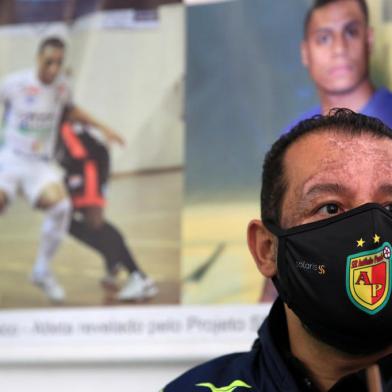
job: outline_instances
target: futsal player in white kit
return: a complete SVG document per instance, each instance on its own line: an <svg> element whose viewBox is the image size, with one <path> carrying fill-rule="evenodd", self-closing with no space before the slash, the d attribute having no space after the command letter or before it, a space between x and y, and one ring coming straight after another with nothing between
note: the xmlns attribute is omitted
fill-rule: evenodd
<svg viewBox="0 0 392 392"><path fill-rule="evenodd" d="M0 87L0 100L4 107L0 153L0 212L4 211L7 205L11 203L20 189L32 207L45 211L38 251L30 280L43 291L52 302L63 302L65 297L64 290L55 278L50 267L51 262L64 236L67 232L70 218L71 205L62 181L61 175L54 163L53 156L59 122L65 110L69 119L92 125L100 130L108 140L123 143L122 138L110 129L97 121L72 102L70 87L61 72L65 51L65 44L60 38L49 37L39 45L36 68L15 73L6 77Z"/></svg>

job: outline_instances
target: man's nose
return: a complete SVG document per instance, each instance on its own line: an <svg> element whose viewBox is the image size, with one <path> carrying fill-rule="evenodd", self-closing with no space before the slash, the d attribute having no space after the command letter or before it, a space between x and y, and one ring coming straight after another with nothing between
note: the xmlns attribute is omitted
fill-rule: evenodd
<svg viewBox="0 0 392 392"><path fill-rule="evenodd" d="M55 76L59 72L60 68L60 66L56 64L54 64L50 66L49 71L50 75Z"/></svg>
<svg viewBox="0 0 392 392"><path fill-rule="evenodd" d="M347 49L347 41L345 37L341 34L336 34L333 41L333 54L336 55L343 55L346 53Z"/></svg>

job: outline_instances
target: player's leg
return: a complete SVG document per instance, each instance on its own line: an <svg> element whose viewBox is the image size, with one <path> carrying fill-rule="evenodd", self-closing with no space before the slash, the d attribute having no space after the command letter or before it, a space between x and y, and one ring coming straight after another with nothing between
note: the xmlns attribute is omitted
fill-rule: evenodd
<svg viewBox="0 0 392 392"><path fill-rule="evenodd" d="M0 190L0 214L5 210L8 204L8 197L6 192L1 189Z"/></svg>
<svg viewBox="0 0 392 392"><path fill-rule="evenodd" d="M1 149L0 154L0 214L5 211L6 207L10 204L15 197L20 179L20 168L16 159L10 152Z"/></svg>
<svg viewBox="0 0 392 392"><path fill-rule="evenodd" d="M43 289L47 296L54 302L62 302L65 296L64 291L55 278L51 269L51 263L65 235L68 231L71 209L71 205L65 189L60 179L60 175L55 168L43 162L36 163L35 171L35 176L31 176L23 182L23 190L33 206L44 211L45 215L41 230L41 234L35 263L33 268L32 277L32 281L38 286Z"/></svg>
<svg viewBox="0 0 392 392"><path fill-rule="evenodd" d="M117 295L117 300L140 300L153 297L157 294L158 290L155 284L143 271L137 263L119 230L115 226L105 220L99 231L99 235L95 238L100 240L98 245L101 253L104 257L107 265L116 267L110 271L105 280L109 283L115 278L116 268L120 266L128 271L129 277L126 283Z"/></svg>
<svg viewBox="0 0 392 392"><path fill-rule="evenodd" d="M111 241L105 230L105 223L103 219L103 211L102 207L94 206L92 207L88 207L77 210L71 221L69 230L70 234L78 240L99 252L104 259L107 276L114 276L118 267L118 260L115 253L107 242Z"/></svg>
<svg viewBox="0 0 392 392"><path fill-rule="evenodd" d="M109 271L113 273L120 263L130 274L137 271L143 276L145 275L132 256L130 251L126 245L123 237L117 228L105 220L104 219L103 208L97 207L89 207L84 210L85 224L86 231L89 230L96 235L92 235L92 246L100 251L106 262Z"/></svg>
<svg viewBox="0 0 392 392"><path fill-rule="evenodd" d="M129 274L127 281L117 295L117 299L121 301L141 300L153 297L158 293L158 289L154 281L146 275L137 263L119 230L109 222L105 221L104 228L105 243L107 244L105 251L109 257L112 257L112 262L116 261L120 263L122 267L126 269Z"/></svg>
<svg viewBox="0 0 392 392"><path fill-rule="evenodd" d="M8 204L8 198L6 192L1 189L0 190L0 215L3 212Z"/></svg>
<svg viewBox="0 0 392 392"><path fill-rule="evenodd" d="M156 294L157 290L155 285L145 274L135 260L119 230L110 223L103 219L103 209L96 207L91 207L83 209L84 220L73 219L70 226L70 230L71 234L81 241L97 250L104 257L107 274L104 278L103 283L108 286L114 286L116 273L119 266L125 268L130 275L130 279L118 295L119 299L123 300L140 299L150 297Z"/></svg>

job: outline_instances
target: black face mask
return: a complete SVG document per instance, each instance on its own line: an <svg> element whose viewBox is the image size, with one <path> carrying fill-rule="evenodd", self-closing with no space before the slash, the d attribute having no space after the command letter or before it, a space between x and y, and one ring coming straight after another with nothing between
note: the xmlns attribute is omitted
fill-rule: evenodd
<svg viewBox="0 0 392 392"><path fill-rule="evenodd" d="M366 204L347 212L324 220L295 227L284 231L272 223L264 222L267 228L279 238L277 267L279 272L274 282L281 297L300 319L305 327L318 339L342 351L353 354L368 354L383 350L392 343L392 310L391 289L392 215L378 204Z"/></svg>

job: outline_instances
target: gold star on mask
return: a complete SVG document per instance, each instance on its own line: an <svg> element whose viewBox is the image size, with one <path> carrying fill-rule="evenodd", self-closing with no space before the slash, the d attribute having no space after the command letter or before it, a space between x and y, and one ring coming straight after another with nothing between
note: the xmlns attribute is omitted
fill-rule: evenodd
<svg viewBox="0 0 392 392"><path fill-rule="evenodd" d="M365 242L362 238L359 240L357 240L357 247L363 247L363 246Z"/></svg>
<svg viewBox="0 0 392 392"><path fill-rule="evenodd" d="M380 241L380 235L379 237L376 233L373 238L374 242L375 243L379 243Z"/></svg>

